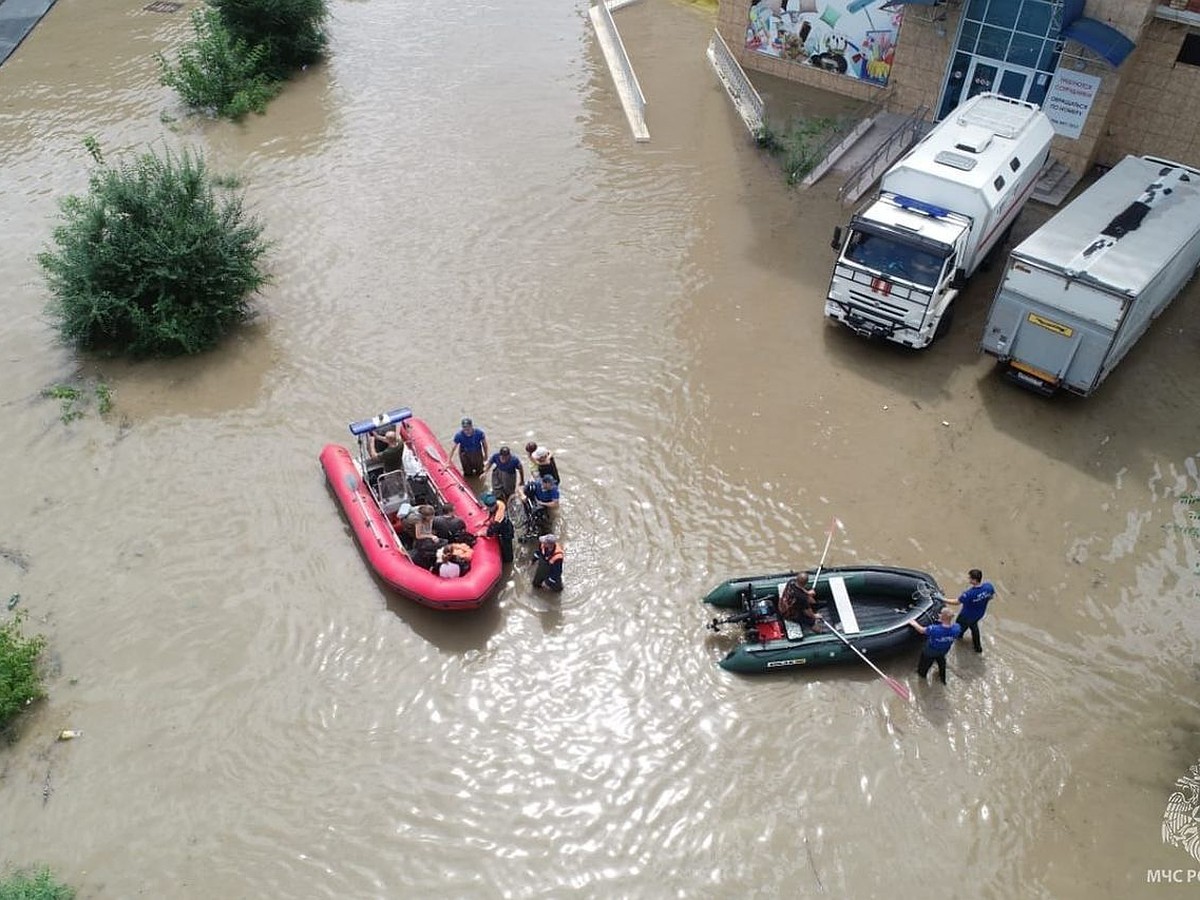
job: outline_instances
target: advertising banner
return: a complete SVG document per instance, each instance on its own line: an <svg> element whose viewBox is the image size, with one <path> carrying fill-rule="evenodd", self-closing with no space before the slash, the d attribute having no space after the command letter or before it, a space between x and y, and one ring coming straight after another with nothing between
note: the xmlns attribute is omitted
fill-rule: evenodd
<svg viewBox="0 0 1200 900"><path fill-rule="evenodd" d="M752 0L746 34L746 49L879 85L886 85L889 81L897 36L903 16L902 8L886 10L880 8L887 0Z"/></svg>

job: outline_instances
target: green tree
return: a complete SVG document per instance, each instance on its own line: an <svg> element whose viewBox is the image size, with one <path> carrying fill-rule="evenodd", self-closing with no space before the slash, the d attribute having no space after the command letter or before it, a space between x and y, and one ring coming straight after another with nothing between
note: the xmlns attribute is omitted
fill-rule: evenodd
<svg viewBox="0 0 1200 900"><path fill-rule="evenodd" d="M245 42L247 46L265 46L266 54L262 71L273 79L284 79L294 71L318 61L324 53L328 40L324 27L329 15L327 0L209 0L234 38Z"/></svg>
<svg viewBox="0 0 1200 900"><path fill-rule="evenodd" d="M31 702L45 696L37 663L46 641L42 636L26 637L21 630L22 615L18 614L0 625L0 726L5 725Z"/></svg>
<svg viewBox="0 0 1200 900"><path fill-rule="evenodd" d="M37 256L53 296L48 308L65 340L82 350L134 356L170 356L195 353L211 348L233 327L251 317L250 296L269 280L259 264L268 247L262 238L263 225L245 214L243 196L219 186L208 174L202 157L191 152L140 155L133 162L114 167L105 164L93 142L90 148L98 164L91 176L87 196L69 196L61 202L62 223L53 233L54 248Z"/></svg>
<svg viewBox="0 0 1200 900"><path fill-rule="evenodd" d="M162 83L177 90L185 105L236 121L252 111L261 113L281 86L265 75L266 49L262 44L248 45L245 40L235 38L212 7L192 12L191 20L195 38L183 46L175 63L170 63L161 53L156 55L160 68Z"/></svg>

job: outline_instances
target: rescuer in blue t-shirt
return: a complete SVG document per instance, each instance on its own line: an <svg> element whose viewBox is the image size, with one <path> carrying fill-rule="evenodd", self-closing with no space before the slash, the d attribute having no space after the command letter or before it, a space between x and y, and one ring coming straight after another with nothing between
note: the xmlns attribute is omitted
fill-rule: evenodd
<svg viewBox="0 0 1200 900"><path fill-rule="evenodd" d="M961 637L965 637L967 631L971 632L974 650L978 653L982 652L981 636L978 622L985 616L989 602L995 595L994 586L989 582L984 582L981 569L975 568L968 572L970 586L959 597L957 601L947 601L961 607L956 622L963 630Z"/></svg>
<svg viewBox="0 0 1200 900"><path fill-rule="evenodd" d="M939 622L925 627L916 621L909 621L909 625L926 637L926 643L919 662L917 672L920 678L925 678L932 664L937 663L940 682L946 683L946 671L945 656L954 643L962 634L962 628L954 622L954 614L944 606L939 615Z"/></svg>
<svg viewBox="0 0 1200 900"><path fill-rule="evenodd" d="M452 463L456 452L460 457L463 476L474 477L483 472L489 449L484 430L475 428L470 418L462 418L461 429L454 436L449 458Z"/></svg>

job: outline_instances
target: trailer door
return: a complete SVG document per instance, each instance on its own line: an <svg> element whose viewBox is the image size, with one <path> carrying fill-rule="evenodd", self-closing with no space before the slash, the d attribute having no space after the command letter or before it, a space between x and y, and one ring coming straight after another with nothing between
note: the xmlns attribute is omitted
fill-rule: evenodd
<svg viewBox="0 0 1200 900"><path fill-rule="evenodd" d="M1023 305L1021 318L1016 323L1010 346L1010 374L1016 380L1037 390L1052 391L1061 385L1069 370L1082 341L1083 333L1079 328L1036 311Z"/></svg>

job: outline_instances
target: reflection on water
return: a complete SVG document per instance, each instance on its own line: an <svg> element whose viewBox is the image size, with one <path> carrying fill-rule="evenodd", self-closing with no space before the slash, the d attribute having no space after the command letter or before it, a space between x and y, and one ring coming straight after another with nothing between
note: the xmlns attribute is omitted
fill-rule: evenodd
<svg viewBox="0 0 1200 900"><path fill-rule="evenodd" d="M821 321L832 225L845 221L831 183L804 194L784 189L743 132L702 56L713 23L702 11L668 1L630 5L617 15L650 103L651 145L633 144L580 3L427 7L334 3L332 59L301 76L265 115L239 125L170 119L179 110L148 58L186 33L186 19L62 1L0 73L0 145L6 164L0 268L10 289L8 326L1 335L8 537L0 537L0 590L15 591L62 661L48 701L27 719L5 766L6 856L47 862L85 889L120 896L528 896L574 889L617 896L727 895L753 884L764 895L908 896L926 888L936 860L969 860L972 896L1132 896L1149 867L1186 867L1188 856L1160 842L1161 814L1173 784L1194 763L1197 548L1184 498L1199 491L1189 296L1170 310L1093 399L1046 403L997 380L974 347L992 283L976 282L948 340L921 354L868 344ZM170 363L82 362L83 373L115 387L115 411L63 425L41 390L82 365L54 341L34 260L53 225L56 199L87 184L81 135L95 132L110 154L154 144L201 144L216 170L237 172L275 247L258 322L210 356ZM372 577L322 479L315 453L353 418L408 403L447 440L464 412L485 427L494 446L535 437L553 448L563 471L567 593L552 599L533 593L519 564L494 605L470 615L444 616L393 597ZM908 706L858 667L750 680L723 674L697 598L728 575L814 562L831 516L844 522L827 562L879 561L928 569L952 592L976 565L999 587L981 655L952 653L949 686L918 684L908 655L882 664L916 694ZM68 746L48 742L64 726L86 733Z"/></svg>

